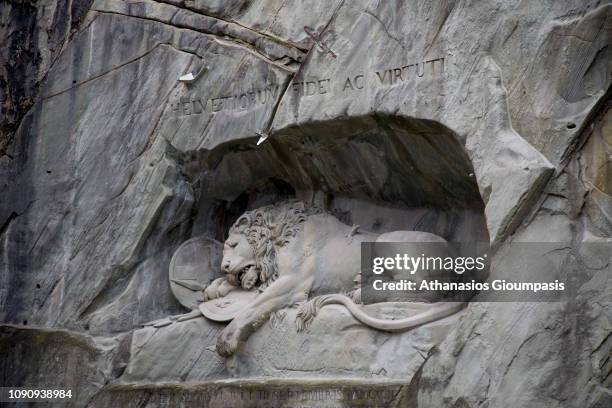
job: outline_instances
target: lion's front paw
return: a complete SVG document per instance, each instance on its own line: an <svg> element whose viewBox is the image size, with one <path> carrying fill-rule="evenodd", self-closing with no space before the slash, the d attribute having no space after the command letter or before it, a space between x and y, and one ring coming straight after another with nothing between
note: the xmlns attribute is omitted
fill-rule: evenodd
<svg viewBox="0 0 612 408"><path fill-rule="evenodd" d="M211 300L216 298L219 297L218 292L216 288L211 286L208 286L203 292L205 301Z"/></svg>
<svg viewBox="0 0 612 408"><path fill-rule="evenodd" d="M220 297L224 297L232 289L228 289L232 286L227 281L225 277L215 279L209 286L204 289L204 297L206 301L216 299Z"/></svg>
<svg viewBox="0 0 612 408"><path fill-rule="evenodd" d="M231 323L220 333L218 338L216 347L217 351L221 356L228 357L232 355L236 350L238 346L239 340L239 331L235 329Z"/></svg>

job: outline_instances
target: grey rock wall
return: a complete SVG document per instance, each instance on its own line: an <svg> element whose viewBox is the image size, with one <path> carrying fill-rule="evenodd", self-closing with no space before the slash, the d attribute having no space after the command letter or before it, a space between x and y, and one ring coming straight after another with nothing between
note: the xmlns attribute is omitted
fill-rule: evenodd
<svg viewBox="0 0 612 408"><path fill-rule="evenodd" d="M141 324L185 311L170 293L167 270L173 251L184 241L199 234L222 240L229 226L242 211L293 196L325 206L343 221L382 232L400 228L426 230L453 240L564 242L577 252L588 242L610 243L612 232L611 129L609 112L611 13L610 2L577 0L514 2L500 1L259 1L141 0L47 1L10 1L0 4L0 231L0 372L4 383L70 385L94 405L107 406L147 400L143 395L164 383L230 378L313 376L321 362L312 361L311 373L295 364L261 363L239 354L231 364L207 349L219 328L195 321L185 325L182 339L167 329L153 335ZM403 379L396 406L466 407L531 406L602 407L610 405L611 305L610 264L571 266L580 283L577 298L562 304L472 303L441 338L423 348L408 367L389 369L388 380ZM266 351L266 336L294 329L288 319L278 327L264 326L248 347ZM285 358L303 362L304 355L291 355L301 340L291 331ZM53 353L72 357L57 365L42 357ZM341 315L322 322L352 325L351 317ZM346 361L338 356L335 372L320 377L340 376ZM433 328L392 341L400 345ZM191 84L177 80L189 72L198 76ZM262 145L256 146L260 134L270 135ZM154 365L161 352L164 370ZM199 345L200 334L212 337Z"/></svg>
<svg viewBox="0 0 612 408"><path fill-rule="evenodd" d="M13 156L12 146L15 133L24 115L34 103L38 96L38 86L83 20L89 9L92 1L52 1L5 1L0 6L0 37L3 45L0 56L0 111L2 115L0 122L0 156Z"/></svg>

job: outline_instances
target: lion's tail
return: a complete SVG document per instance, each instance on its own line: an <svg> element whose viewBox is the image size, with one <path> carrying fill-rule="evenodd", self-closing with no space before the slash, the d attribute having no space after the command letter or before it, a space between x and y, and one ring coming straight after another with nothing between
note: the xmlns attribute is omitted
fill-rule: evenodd
<svg viewBox="0 0 612 408"><path fill-rule="evenodd" d="M364 310L357 306L352 299L344 295L338 294L332 294L315 297L301 306L297 313L296 323L298 331L307 328L323 306L330 304L340 304L345 306L353 316L356 319L365 325L383 331L394 332L407 330L451 315L461 310L467 304L464 302L441 302L429 304L418 304L421 311L414 315L403 319L393 320L381 319L368 315Z"/></svg>

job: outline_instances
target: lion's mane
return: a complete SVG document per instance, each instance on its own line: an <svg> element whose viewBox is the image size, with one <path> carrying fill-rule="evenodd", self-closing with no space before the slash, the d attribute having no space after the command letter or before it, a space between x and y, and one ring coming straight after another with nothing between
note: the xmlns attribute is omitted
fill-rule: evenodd
<svg viewBox="0 0 612 408"><path fill-rule="evenodd" d="M285 246L297 235L309 215L322 213L321 209L314 207L306 207L304 203L299 201L286 201L281 203L267 206L246 212L240 216L230 229L229 234L243 234L254 250L256 261L256 267L259 272L259 279L261 283L260 290L262 290L277 278L279 273L276 256L278 248Z"/></svg>

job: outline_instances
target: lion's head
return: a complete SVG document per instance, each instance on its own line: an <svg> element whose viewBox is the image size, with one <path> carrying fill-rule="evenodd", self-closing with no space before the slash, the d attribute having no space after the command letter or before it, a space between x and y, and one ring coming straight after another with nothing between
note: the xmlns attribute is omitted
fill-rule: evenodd
<svg viewBox="0 0 612 408"><path fill-rule="evenodd" d="M252 277L252 267L257 271L258 280L261 288L265 287L278 277L278 269L276 257L277 249L285 245L297 234L308 215L321 212L315 208L307 208L302 202L290 201L264 207L251 211L245 212L230 228L229 235L225 243L223 252L222 269L227 275L228 281L235 285L250 286L254 285Z"/></svg>

